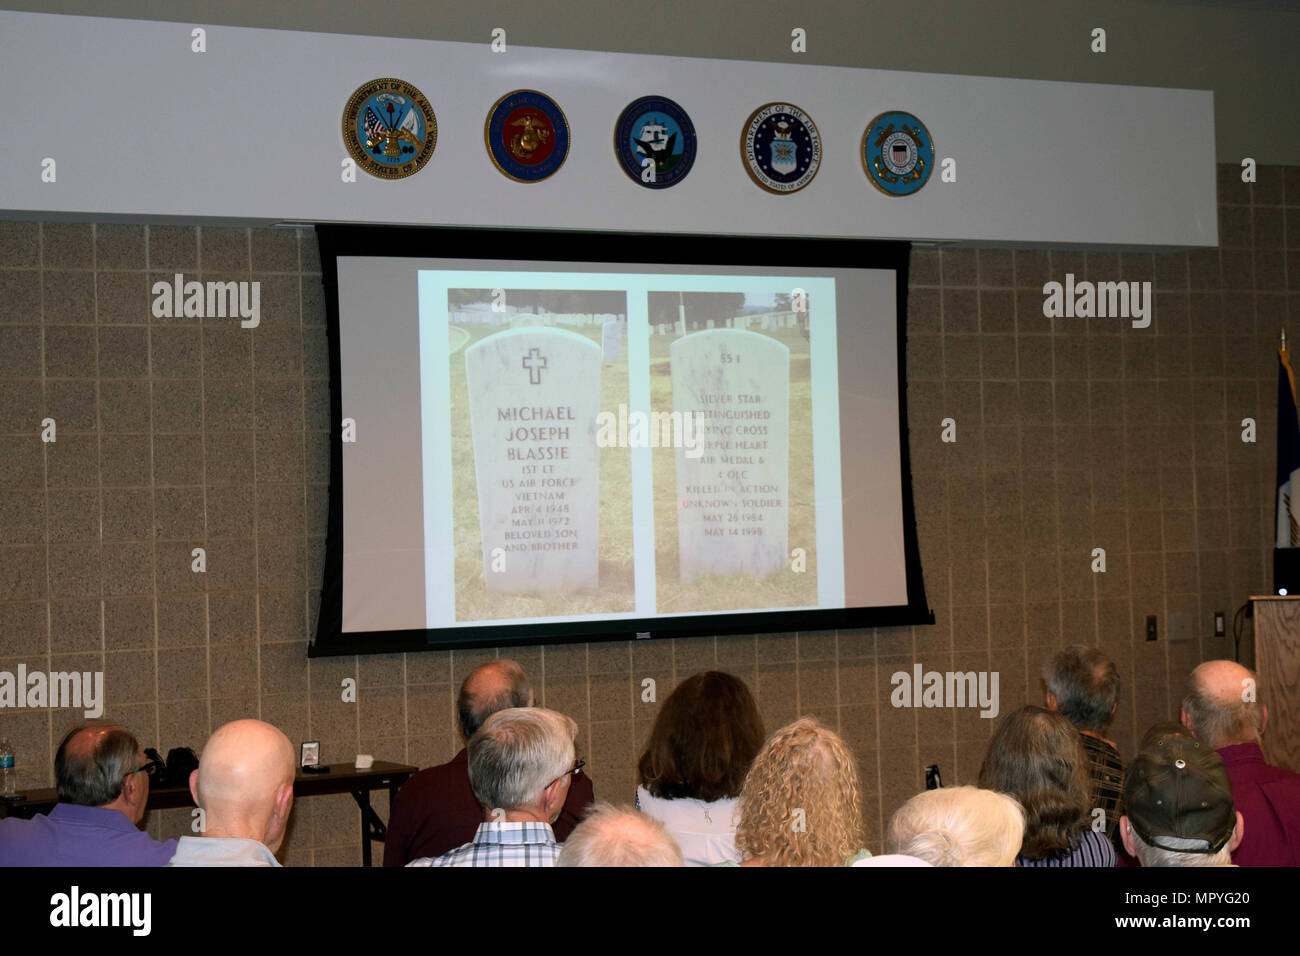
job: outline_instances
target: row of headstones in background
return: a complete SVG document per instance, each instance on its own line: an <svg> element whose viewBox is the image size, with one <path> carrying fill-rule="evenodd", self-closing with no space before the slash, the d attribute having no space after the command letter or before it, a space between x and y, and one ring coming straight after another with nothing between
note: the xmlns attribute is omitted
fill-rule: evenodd
<svg viewBox="0 0 1300 956"><path fill-rule="evenodd" d="M451 319L453 323L501 326L509 325L513 326L534 324L551 326L578 327L615 324L622 326L626 324L626 319L613 316L582 316L521 313L461 312L452 314ZM720 327L742 329L757 327L766 330L797 327L799 320L798 313L788 312L736 317L721 322ZM685 323L690 331L699 331L714 328L720 324L710 319L702 321L697 320ZM680 322L651 324L651 334L666 334L674 328L680 327Z"/></svg>
<svg viewBox="0 0 1300 956"><path fill-rule="evenodd" d="M593 591L599 587L600 452L597 421L601 408L602 361L622 351L622 325L614 321L603 326L601 346L581 334L557 328L523 327L492 334L465 349L484 576L488 589L508 593ZM698 454L687 447L676 447L676 487L679 576L686 580L705 573L767 575L785 567L788 550L789 348L771 337L741 329L707 329L676 338L670 346L673 411L691 415L698 433Z"/></svg>
<svg viewBox="0 0 1300 956"><path fill-rule="evenodd" d="M464 310L450 312L450 321L454 324L489 325L496 326L527 324L544 324L550 326L580 327L602 325L611 321L626 322L625 318L609 314L579 314L531 313L514 310L498 312L487 310Z"/></svg>
<svg viewBox="0 0 1300 956"><path fill-rule="evenodd" d="M757 327L767 331L785 328L794 328L798 326L798 314L791 312L749 316L739 316L722 322L722 327L742 330ZM682 322L658 323L650 326L650 335L668 335L680 329ZM710 319L702 322L694 321L685 324L690 332L715 329L715 321Z"/></svg>

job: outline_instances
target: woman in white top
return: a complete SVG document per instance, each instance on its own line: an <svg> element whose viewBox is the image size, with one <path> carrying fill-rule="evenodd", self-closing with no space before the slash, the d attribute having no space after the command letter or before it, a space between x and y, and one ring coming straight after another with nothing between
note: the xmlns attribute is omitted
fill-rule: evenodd
<svg viewBox="0 0 1300 956"><path fill-rule="evenodd" d="M741 679L715 670L692 676L677 687L663 703L640 761L636 805L641 812L661 821L680 846L687 867L739 861L734 838L738 817L738 800L748 769L764 742L762 720L750 691Z"/></svg>

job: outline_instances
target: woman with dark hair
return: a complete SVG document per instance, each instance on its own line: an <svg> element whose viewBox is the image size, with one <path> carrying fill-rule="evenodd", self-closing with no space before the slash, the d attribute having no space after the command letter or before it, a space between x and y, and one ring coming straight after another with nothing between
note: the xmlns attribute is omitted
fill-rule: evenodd
<svg viewBox="0 0 1300 956"><path fill-rule="evenodd" d="M734 840L738 799L749 767L764 742L763 724L753 697L743 681L726 673L711 671L692 676L678 686L663 703L640 761L636 806L644 813L662 822L681 848L686 866L705 866L739 859Z"/></svg>
<svg viewBox="0 0 1300 956"><path fill-rule="evenodd" d="M1088 764L1077 731L1063 715L1033 705L1008 714L994 734L979 774L979 787L1013 795L1025 810L1026 821L1024 837L1017 865L1033 867L1060 867L1115 866L1115 851L1105 832L1106 821L1102 820L1101 833L1092 828L1093 815L1089 806Z"/></svg>

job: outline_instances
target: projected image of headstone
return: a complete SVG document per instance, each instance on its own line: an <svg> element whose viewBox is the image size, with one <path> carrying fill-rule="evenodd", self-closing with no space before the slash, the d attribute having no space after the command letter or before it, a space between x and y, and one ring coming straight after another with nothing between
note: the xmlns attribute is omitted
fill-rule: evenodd
<svg viewBox="0 0 1300 956"><path fill-rule="evenodd" d="M654 451L656 602L659 613L811 606L817 604L816 509L812 446L813 428L810 342L799 332L775 320L790 308L790 293L740 289L732 291L651 291L646 302L651 323L674 317L690 331L666 341L653 339L648 358L652 410L659 420L671 419L689 439Z"/></svg>
<svg viewBox="0 0 1300 956"><path fill-rule="evenodd" d="M599 449L596 440L596 423L601 401L601 347L585 336L555 328L523 327L492 335L465 350L484 575L488 589L510 593L596 589L599 584L599 509L590 505L600 498Z"/></svg>
<svg viewBox="0 0 1300 956"><path fill-rule="evenodd" d="M768 336L738 330L709 330L679 338L671 347L673 411L693 415L700 443L699 457L687 457L688 448L677 448L676 467L679 575L688 579L702 573L745 573L763 577L786 567L788 534L789 348Z"/></svg>
<svg viewBox="0 0 1300 956"><path fill-rule="evenodd" d="M599 412L627 405L629 381L626 343L627 297L624 291L499 288L452 288L448 289L451 472L455 619L464 622L624 612L635 607L635 587L630 457L627 447L599 447ZM489 314L491 323L472 321Z"/></svg>

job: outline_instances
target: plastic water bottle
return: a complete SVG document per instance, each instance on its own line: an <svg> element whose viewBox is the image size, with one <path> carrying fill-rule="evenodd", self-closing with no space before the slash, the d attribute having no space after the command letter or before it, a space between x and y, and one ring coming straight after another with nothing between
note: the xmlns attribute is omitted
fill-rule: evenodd
<svg viewBox="0 0 1300 956"><path fill-rule="evenodd" d="M8 796L16 793L16 782L15 757L13 749L7 738L0 738L0 796Z"/></svg>

